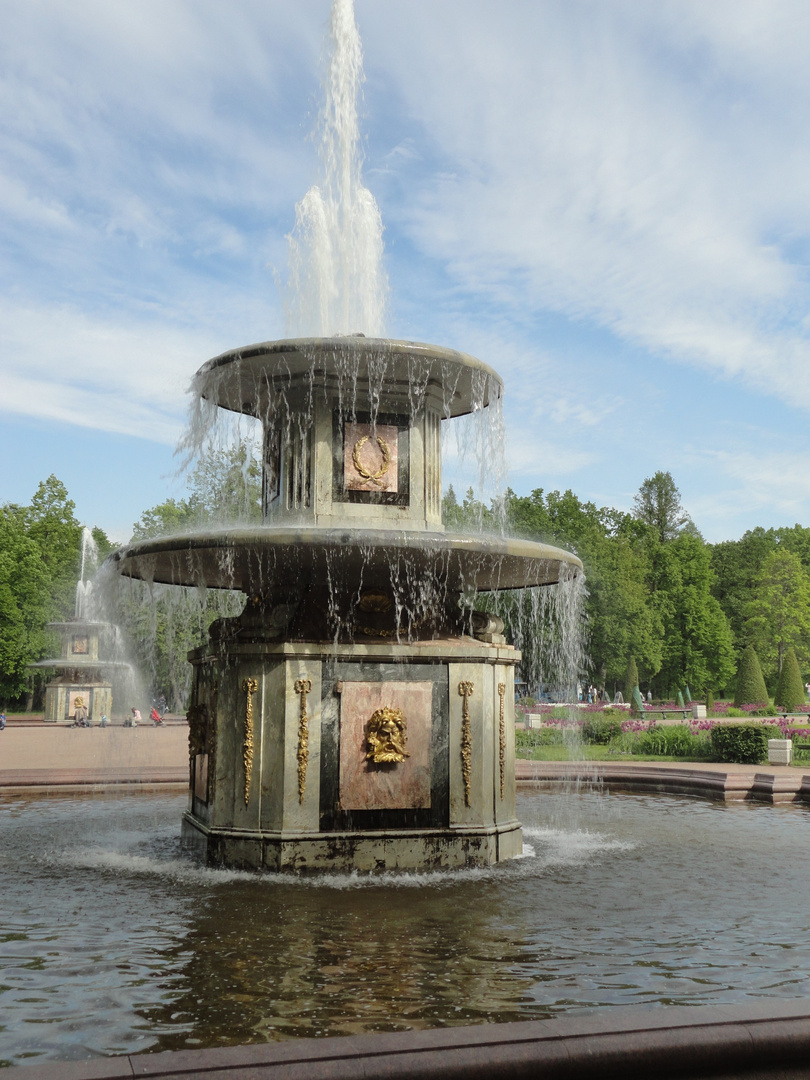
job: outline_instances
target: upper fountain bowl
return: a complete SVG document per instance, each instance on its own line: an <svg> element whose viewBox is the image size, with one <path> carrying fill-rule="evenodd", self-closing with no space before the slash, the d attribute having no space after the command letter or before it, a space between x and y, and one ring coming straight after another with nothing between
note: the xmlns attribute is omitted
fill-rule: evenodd
<svg viewBox="0 0 810 1080"><path fill-rule="evenodd" d="M491 405L504 392L501 378L491 367L474 357L453 349L417 342L349 335L324 338L300 338L264 342L229 350L201 365L191 388L209 402L229 410L263 418L273 409L273 403L281 397L290 403L312 398L313 388L335 391L350 413L352 406L383 399L387 409L397 405L413 412L431 398L442 418L458 417Z"/></svg>

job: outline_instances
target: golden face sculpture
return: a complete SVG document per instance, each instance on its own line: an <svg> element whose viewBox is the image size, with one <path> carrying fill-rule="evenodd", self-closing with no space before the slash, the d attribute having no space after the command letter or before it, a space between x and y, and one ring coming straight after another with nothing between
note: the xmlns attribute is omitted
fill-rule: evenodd
<svg viewBox="0 0 810 1080"><path fill-rule="evenodd" d="M384 706L373 714L368 724L367 731L368 751L365 758L378 764L383 763L399 763L411 755L405 748L407 739L405 718L400 710Z"/></svg>

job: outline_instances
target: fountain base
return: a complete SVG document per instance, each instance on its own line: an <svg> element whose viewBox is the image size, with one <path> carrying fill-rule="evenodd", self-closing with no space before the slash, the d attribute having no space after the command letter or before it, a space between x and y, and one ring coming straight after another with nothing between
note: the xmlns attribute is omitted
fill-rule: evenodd
<svg viewBox="0 0 810 1080"><path fill-rule="evenodd" d="M201 851L210 864L279 871L425 869L488 865L522 853L522 832L515 815L514 746L514 666L521 656L513 647L463 637L406 644L217 640L189 655L196 674L190 711L190 799L183 826L184 840Z"/></svg>
<svg viewBox="0 0 810 1080"><path fill-rule="evenodd" d="M468 867L482 867L513 858L522 853L522 826L517 820L486 828L466 828L423 830L384 830L373 832L271 834L209 829L188 813L182 823L183 846L200 853L210 865L282 872L344 871L348 869L361 872L441 870Z"/></svg>

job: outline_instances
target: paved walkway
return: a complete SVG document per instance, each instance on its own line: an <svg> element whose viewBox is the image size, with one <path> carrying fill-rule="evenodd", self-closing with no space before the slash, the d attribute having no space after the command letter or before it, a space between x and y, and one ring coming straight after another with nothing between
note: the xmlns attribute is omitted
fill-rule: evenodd
<svg viewBox="0 0 810 1080"><path fill-rule="evenodd" d="M120 727L79 729L44 723L24 725L10 724L0 735L0 790L54 786L63 787L128 783L181 785L184 789L188 783L188 728L185 723L162 727L142 726L135 728Z"/></svg>

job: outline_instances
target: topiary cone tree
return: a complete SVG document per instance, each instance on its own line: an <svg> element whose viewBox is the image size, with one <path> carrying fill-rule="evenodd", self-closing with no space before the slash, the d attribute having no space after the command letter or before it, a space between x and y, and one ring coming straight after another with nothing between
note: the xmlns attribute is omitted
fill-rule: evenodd
<svg viewBox="0 0 810 1080"><path fill-rule="evenodd" d="M787 711L793 711L806 701L806 696L796 655L793 648L789 648L785 654L774 697L775 704Z"/></svg>
<svg viewBox="0 0 810 1080"><path fill-rule="evenodd" d="M625 676L623 692L624 702L633 703L633 689L638 686L639 681L638 670L635 660L632 656L628 662Z"/></svg>
<svg viewBox="0 0 810 1080"><path fill-rule="evenodd" d="M743 652L739 665L737 675L737 684L734 699L734 705L739 706L749 704L768 704L769 697L759 661L753 646L749 645Z"/></svg>

